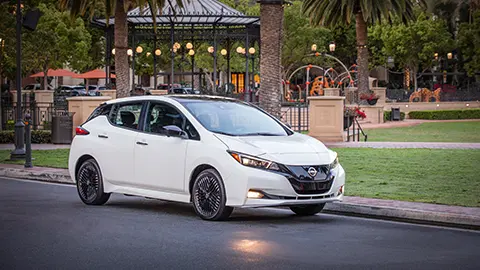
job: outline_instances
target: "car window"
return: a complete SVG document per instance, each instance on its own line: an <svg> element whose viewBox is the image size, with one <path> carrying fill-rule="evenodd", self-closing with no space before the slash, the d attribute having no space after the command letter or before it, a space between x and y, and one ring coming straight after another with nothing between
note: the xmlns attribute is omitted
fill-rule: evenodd
<svg viewBox="0 0 480 270"><path fill-rule="evenodd" d="M113 105L102 105L95 109L94 111L89 117L86 122L87 122L99 116L104 115L108 116L110 113L112 106Z"/></svg>
<svg viewBox="0 0 480 270"><path fill-rule="evenodd" d="M119 104L115 105L109 119L112 124L117 126L129 128L134 129L138 129L138 125L140 117L142 106L142 102L137 102L139 103L135 103Z"/></svg>
<svg viewBox="0 0 480 270"><path fill-rule="evenodd" d="M184 124L184 117L173 107L169 105L160 103L152 103L147 111L146 118L146 122L145 131L153 133L162 134L166 134L164 127L166 126L173 125L177 126L182 129Z"/></svg>

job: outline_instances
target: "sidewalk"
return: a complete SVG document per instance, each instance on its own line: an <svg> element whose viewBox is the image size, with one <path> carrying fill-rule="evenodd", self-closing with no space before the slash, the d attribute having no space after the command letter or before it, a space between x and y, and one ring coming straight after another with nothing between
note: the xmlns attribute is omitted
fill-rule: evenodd
<svg viewBox="0 0 480 270"><path fill-rule="evenodd" d="M441 205L424 203L419 203L399 201L345 196L343 202L327 204L325 208L325 212L345 215L350 215L411 222L464 228L480 230L480 208ZM5 177L70 184L74 184L66 169L60 169L36 167L29 169L25 169L22 165L0 164L0 177Z"/></svg>

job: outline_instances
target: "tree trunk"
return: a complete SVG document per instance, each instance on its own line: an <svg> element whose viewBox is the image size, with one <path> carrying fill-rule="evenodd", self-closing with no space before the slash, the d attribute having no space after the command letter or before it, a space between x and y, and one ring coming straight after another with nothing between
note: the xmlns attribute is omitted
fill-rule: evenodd
<svg viewBox="0 0 480 270"><path fill-rule="evenodd" d="M116 86L117 98L125 97L129 96L129 68L127 50L128 45L127 40L128 35L127 20L127 15L124 8L124 0L116 0L115 15L114 33L115 53L115 64Z"/></svg>
<svg viewBox="0 0 480 270"><path fill-rule="evenodd" d="M356 13L356 31L357 53L358 75L358 94L367 93L369 90L369 75L368 58L367 37L367 26L365 21L363 17L363 12Z"/></svg>
<svg viewBox="0 0 480 270"><path fill-rule="evenodd" d="M278 4L266 4L260 3L260 13L261 25L260 29L261 39L260 72L261 77L259 94L260 106L269 113L276 117L280 118L281 106L281 102L280 101L282 89L281 74L281 64L282 38L284 10L283 6Z"/></svg>

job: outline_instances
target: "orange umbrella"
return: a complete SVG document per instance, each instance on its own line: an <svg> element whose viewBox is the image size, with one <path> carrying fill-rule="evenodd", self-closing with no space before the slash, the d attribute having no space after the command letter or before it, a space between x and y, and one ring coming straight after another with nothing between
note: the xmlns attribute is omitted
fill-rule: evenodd
<svg viewBox="0 0 480 270"><path fill-rule="evenodd" d="M47 72L47 76L52 77L73 77L77 76L77 74L73 72L66 70L62 69L58 69L54 70L55 69L49 69ZM32 77L44 77L44 72L40 72L29 76Z"/></svg>
<svg viewBox="0 0 480 270"><path fill-rule="evenodd" d="M95 69L97 70L94 70L74 76L75 78L92 79L99 79L106 78L107 75L105 71L100 69ZM110 78L115 78L117 77L113 74L110 74Z"/></svg>

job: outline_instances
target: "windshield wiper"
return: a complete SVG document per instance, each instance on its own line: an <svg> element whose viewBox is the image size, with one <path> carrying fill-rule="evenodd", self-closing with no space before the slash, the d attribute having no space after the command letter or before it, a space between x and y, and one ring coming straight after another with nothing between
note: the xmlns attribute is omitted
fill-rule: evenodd
<svg viewBox="0 0 480 270"><path fill-rule="evenodd" d="M238 136L238 135L225 132L219 131L211 131L211 132L224 135L231 136Z"/></svg>
<svg viewBox="0 0 480 270"><path fill-rule="evenodd" d="M241 136L281 136L281 134L270 133L266 132L259 132L255 133L249 133L238 135Z"/></svg>

